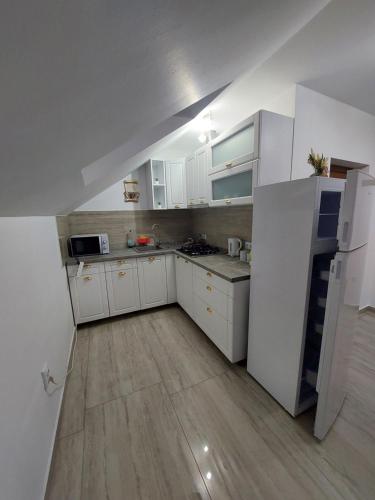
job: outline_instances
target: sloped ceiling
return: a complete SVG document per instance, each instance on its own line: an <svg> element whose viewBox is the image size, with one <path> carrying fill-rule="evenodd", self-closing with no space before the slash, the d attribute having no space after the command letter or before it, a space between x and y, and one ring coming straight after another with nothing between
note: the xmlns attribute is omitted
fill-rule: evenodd
<svg viewBox="0 0 375 500"><path fill-rule="evenodd" d="M6 0L2 5L0 21L1 70L0 75L0 174L0 215L32 215L61 213L113 182L113 177L96 175L94 180L85 182L81 171L122 146L124 154L135 155L137 146L143 149L160 138L161 131L168 132L182 124L175 114L236 78L246 70L257 67L279 48L327 4L329 0L235 0L230 2L221 0L164 1L148 0L133 2L121 0Z"/></svg>

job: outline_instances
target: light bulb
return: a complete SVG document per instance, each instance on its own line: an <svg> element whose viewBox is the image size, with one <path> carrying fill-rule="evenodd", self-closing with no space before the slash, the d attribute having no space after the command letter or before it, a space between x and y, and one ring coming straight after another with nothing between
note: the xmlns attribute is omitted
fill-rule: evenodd
<svg viewBox="0 0 375 500"><path fill-rule="evenodd" d="M202 133L198 136L198 139L202 144L206 143L206 134Z"/></svg>

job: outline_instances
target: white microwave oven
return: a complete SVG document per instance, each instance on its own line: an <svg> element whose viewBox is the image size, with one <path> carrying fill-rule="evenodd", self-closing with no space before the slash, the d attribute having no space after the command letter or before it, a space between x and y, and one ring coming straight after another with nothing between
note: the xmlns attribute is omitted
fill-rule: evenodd
<svg viewBox="0 0 375 500"><path fill-rule="evenodd" d="M109 252L109 243L108 234L104 233L99 234L91 234L71 235L68 240L68 251L70 256L73 257L93 255L108 254Z"/></svg>

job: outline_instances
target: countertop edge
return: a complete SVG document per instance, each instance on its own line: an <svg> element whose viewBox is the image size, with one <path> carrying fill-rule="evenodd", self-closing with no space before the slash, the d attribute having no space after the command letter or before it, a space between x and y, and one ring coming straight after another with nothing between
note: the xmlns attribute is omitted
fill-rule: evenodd
<svg viewBox="0 0 375 500"><path fill-rule="evenodd" d="M233 283L248 280L251 278L251 272L249 268L249 274L235 277L229 277L221 273L212 267L203 264L197 261L195 257L188 256L184 253L180 252L173 248L168 249L154 250L147 252L138 252L130 253L129 250L124 252L118 251L117 255L110 254L90 256L86 259L82 258L66 258L64 262L66 266L76 265L81 261L93 263L104 263L119 259L129 259L147 257L151 256L172 254L177 255L208 271L229 282Z"/></svg>

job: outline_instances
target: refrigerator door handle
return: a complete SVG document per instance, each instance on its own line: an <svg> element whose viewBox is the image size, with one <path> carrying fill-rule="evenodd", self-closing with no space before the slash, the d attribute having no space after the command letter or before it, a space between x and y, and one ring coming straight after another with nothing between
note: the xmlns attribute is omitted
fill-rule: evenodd
<svg viewBox="0 0 375 500"><path fill-rule="evenodd" d="M347 221L346 220L343 224L342 234L342 238L341 238L343 243L346 243L347 241L349 229L349 222Z"/></svg>

